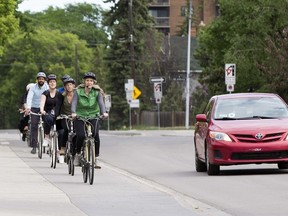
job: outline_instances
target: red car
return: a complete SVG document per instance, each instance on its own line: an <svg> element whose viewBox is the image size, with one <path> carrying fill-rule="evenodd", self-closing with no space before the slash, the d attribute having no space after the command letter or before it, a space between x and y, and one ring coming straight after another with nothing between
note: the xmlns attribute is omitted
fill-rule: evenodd
<svg viewBox="0 0 288 216"><path fill-rule="evenodd" d="M241 93L237 94L230 94L213 96L209 101L202 114L197 114L194 137L195 153L195 164L197 172L206 172L210 175L218 175L220 171L220 166L246 164L277 163L279 169L288 169L288 106L280 96L270 93Z"/></svg>

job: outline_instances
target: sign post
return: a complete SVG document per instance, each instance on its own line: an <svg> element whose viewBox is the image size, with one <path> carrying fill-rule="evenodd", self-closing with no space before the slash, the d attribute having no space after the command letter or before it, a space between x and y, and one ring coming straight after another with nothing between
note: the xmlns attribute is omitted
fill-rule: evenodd
<svg viewBox="0 0 288 216"><path fill-rule="evenodd" d="M226 89L230 94L233 90L234 92L234 86L236 83L236 64L225 64L225 79Z"/></svg>

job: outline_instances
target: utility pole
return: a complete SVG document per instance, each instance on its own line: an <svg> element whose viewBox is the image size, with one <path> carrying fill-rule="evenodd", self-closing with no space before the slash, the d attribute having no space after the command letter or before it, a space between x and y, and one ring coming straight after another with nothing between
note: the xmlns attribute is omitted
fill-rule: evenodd
<svg viewBox="0 0 288 216"><path fill-rule="evenodd" d="M126 0L130 2L128 3L129 7L129 34L130 50L131 66L131 75L134 80L134 82L136 82L135 77L136 79L135 72L135 58L134 47L133 30L133 13L132 15L133 7L133 0Z"/></svg>
<svg viewBox="0 0 288 216"><path fill-rule="evenodd" d="M78 84L79 74L78 59L78 46L79 45L75 44L75 63L74 67L75 71L75 80L76 84L75 82L76 86Z"/></svg>
<svg viewBox="0 0 288 216"><path fill-rule="evenodd" d="M189 129L189 123L190 99L190 59L191 35L191 27L192 9L192 0L190 0L189 5L188 23L188 38L187 55L187 68L186 85L186 106L185 121L185 125L186 129Z"/></svg>

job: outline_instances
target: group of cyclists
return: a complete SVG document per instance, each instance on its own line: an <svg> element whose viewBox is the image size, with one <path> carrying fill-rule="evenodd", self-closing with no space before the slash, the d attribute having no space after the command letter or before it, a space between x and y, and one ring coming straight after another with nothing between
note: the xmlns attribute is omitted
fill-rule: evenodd
<svg viewBox="0 0 288 216"><path fill-rule="evenodd" d="M48 146L50 142L49 134L52 127L55 123L59 134L59 155L64 154L65 152L66 142L68 138L68 133L69 129L65 119L56 120L58 116L63 115L70 116L73 120L76 137L74 140L71 150L72 155L74 155L74 165L79 167L80 154L85 137L84 124L79 118L88 118L93 128L92 135L95 142L95 168L101 168L98 163L98 159L100 147L99 128L99 124L96 118L108 118L108 113L105 107L103 97L104 93L97 83L95 74L91 72L85 73L83 77L83 83L76 87L74 79L68 75L63 76L61 80L63 84L62 88L57 89L57 77L54 73L47 76L44 72L38 72L36 77L37 79L36 83L31 83L27 85L25 94L22 99L23 107L21 108L25 117L21 119L19 129L23 135L22 140L25 140L25 133L28 128L28 120L30 115L30 144L32 148L31 153L36 155L38 142L38 128L39 116L35 115L31 115L31 113L38 113L42 115L44 124L44 138L43 147Z"/></svg>

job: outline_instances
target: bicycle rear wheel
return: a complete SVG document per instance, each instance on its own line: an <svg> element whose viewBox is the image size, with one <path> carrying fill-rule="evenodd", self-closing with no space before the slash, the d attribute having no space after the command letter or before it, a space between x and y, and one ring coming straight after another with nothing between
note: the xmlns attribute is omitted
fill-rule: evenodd
<svg viewBox="0 0 288 216"><path fill-rule="evenodd" d="M38 156L41 160L42 159L43 147L44 135L44 131L43 127L39 127L38 130Z"/></svg>
<svg viewBox="0 0 288 216"><path fill-rule="evenodd" d="M89 177L89 181L90 185L92 185L94 181L94 173L95 157L95 153L94 140L92 139L91 138L88 142L88 165L89 173L88 171Z"/></svg>

